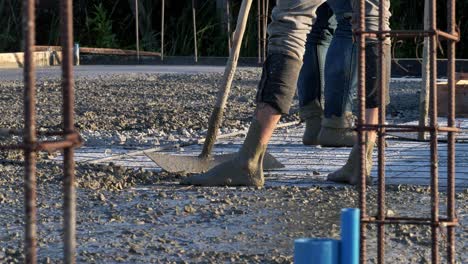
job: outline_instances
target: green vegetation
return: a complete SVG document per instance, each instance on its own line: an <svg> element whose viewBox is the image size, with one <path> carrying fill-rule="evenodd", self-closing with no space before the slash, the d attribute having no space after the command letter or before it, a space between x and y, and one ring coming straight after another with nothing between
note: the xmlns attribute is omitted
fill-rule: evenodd
<svg viewBox="0 0 468 264"><path fill-rule="evenodd" d="M135 49L135 31L134 0L74 0L74 20L75 40L83 46ZM164 46L166 55L189 56L193 54L193 34L191 0L166 1L165 18L165 41ZM227 56L227 33L224 26L217 15L216 4L214 0L208 1L196 0L198 49L200 56ZM139 0L140 34L140 48L147 51L161 51L161 0ZM0 52L21 51L21 1L0 0ZM40 1L37 10L37 45L59 45L59 11L57 1ZM392 0L392 29L418 29L422 28L424 1ZM457 46L457 58L468 58L468 13L463 11L468 10L468 0L457 0L457 20L462 38L461 42ZM241 56L248 56L255 57L257 53L256 1L254 2L244 40ZM422 38L394 42L394 57L420 57L422 48ZM438 20L440 29L446 29L446 1L438 1ZM231 28L235 28L235 21L241 0L231 0L232 4L233 24ZM444 57L443 49L440 49L439 57ZM271 0L272 4L276 1Z"/></svg>

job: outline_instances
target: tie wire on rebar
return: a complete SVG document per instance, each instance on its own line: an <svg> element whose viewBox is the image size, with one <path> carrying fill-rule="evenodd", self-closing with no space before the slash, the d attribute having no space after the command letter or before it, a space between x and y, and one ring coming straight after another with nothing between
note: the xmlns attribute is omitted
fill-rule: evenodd
<svg viewBox="0 0 468 264"><path fill-rule="evenodd" d="M455 45L460 37L456 30L455 17L455 0L447 0L447 23L448 27L446 32L437 28L436 13L436 0L430 0L429 10L430 30L384 30L384 15L386 1L380 0L379 5L379 29L374 31L366 29L365 23L366 1L360 0L359 9L359 28L354 33L358 43L358 89L359 111L357 125L361 181L359 187L359 206L361 210L360 247L360 263L367 263L367 224L377 224L377 264L385 263L385 229L387 225L428 225L431 230L431 259L434 264L440 263L440 256L439 247L441 227L447 227L447 263L454 264L456 255L455 244L455 229L458 224L455 208L455 134L460 132L455 123ZM387 66L384 59L383 45L386 38L412 38L421 36L429 38L430 84L430 121L428 126L386 125L386 112ZM425 131L430 133L431 182L430 186L431 200L431 218L407 217L386 217L385 162L385 136L387 132L418 132ZM378 125L366 124L365 114L366 106L365 82L366 78L366 55L365 51L367 38L374 38L378 40L380 74L379 79L379 104ZM366 174L365 131L377 131L378 159L378 183L377 204L378 210L376 216L368 216L367 211ZM439 126L437 118L438 114L437 103L437 44L440 39L446 40L448 44L447 73L449 93L448 116L447 127ZM448 133L447 162L447 217L441 217L439 210L438 142L437 137L440 132Z"/></svg>

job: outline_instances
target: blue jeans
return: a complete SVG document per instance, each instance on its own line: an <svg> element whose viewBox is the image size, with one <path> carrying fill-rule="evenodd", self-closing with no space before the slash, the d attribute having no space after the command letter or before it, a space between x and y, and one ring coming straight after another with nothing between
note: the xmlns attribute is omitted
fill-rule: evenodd
<svg viewBox="0 0 468 264"><path fill-rule="evenodd" d="M322 91L324 90L325 103L324 116L329 119L332 115L339 117L344 113L352 111L352 93L357 84L356 63L356 45L354 45L352 37L352 27L351 23L352 11L350 1L343 0L341 1L330 1L322 5L317 11L317 19L312 28L311 33L307 36L306 48L303 60L303 64L298 81L298 91L300 108L316 101L321 102ZM324 6L330 10L328 14L318 11ZM334 15L330 17L330 13L334 13ZM323 25L327 22L327 26ZM328 37L321 37L323 35Z"/></svg>
<svg viewBox="0 0 468 264"><path fill-rule="evenodd" d="M316 20L307 36L302 68L297 82L300 108L312 103L322 105L322 94L324 94L325 104L324 115L327 119L333 116L341 117L343 113L352 111L352 96L357 86L357 46L352 39L352 25L351 21L353 17L353 1L347 0L329 0L316 10ZM378 82L375 81L379 71L377 62L378 58L377 45L371 40L366 50L366 78L367 108L373 108L378 106L377 98ZM378 28L377 19L372 5L368 5L370 11L366 21L368 27L374 29ZM389 79L390 62L389 45L385 45L387 72L383 78Z"/></svg>
<svg viewBox="0 0 468 264"><path fill-rule="evenodd" d="M303 65L300 72L297 85L298 89L299 103L300 107L306 106L308 104L313 102L322 106L321 102L325 83L325 73L324 71L327 52L332 41L335 30L337 26L337 23L332 11L327 3L323 3L316 11L316 20L312 27L312 31L307 35L305 51L303 59Z"/></svg>

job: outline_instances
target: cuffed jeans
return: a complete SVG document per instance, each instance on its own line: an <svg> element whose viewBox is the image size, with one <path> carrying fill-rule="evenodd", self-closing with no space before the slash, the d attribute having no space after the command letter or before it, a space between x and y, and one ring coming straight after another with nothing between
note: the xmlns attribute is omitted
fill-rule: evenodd
<svg viewBox="0 0 468 264"><path fill-rule="evenodd" d="M354 21L358 21L358 14L359 0L328 0L327 2L335 14L338 28L334 31L335 36L331 42L326 56L324 73L325 85L325 116L340 115L351 108L351 88L356 86L356 74L357 68L356 53L357 47L353 44L352 33L352 28L358 28ZM316 34L311 30L313 22L321 22L316 19L316 14L320 15L318 8L326 1L320 0L277 0L277 4L272 13L272 21L268 27L269 39L269 54L283 54L299 60L303 60L308 34L310 43L316 43L317 37L324 34ZM371 84L377 84L379 69L367 67L366 73L367 77L366 93L368 97L367 109L377 107L376 92L377 86ZM371 30L378 30L379 0L366 0L366 29ZM323 48L320 54L317 53L318 47L312 49L311 54L316 53L317 58L311 58L310 64L316 64L312 68L315 72L310 76L320 76L320 63L323 59ZM316 81L306 86L315 86L315 91L301 100L303 105L308 100L319 100L322 83ZM390 14L389 9L389 0L384 0L384 30L388 30ZM370 54L375 54L376 40L369 39L368 43ZM284 88L293 90L288 92L292 95L297 85L292 85ZM263 94L268 93L268 87L261 87ZM278 110L283 113L288 112L290 108ZM262 102L262 96L257 96L257 101ZM368 60L369 65L379 65ZM306 61L310 58L304 58L304 64L309 65ZM321 49L327 45L320 42ZM292 96L290 96L291 102L281 105L290 105L292 101ZM390 56L386 56L386 61L390 62ZM388 50L390 40L386 40ZM305 90L301 90L300 94L305 94ZM378 56L374 58L369 60L377 60ZM369 98L370 94L376 98Z"/></svg>

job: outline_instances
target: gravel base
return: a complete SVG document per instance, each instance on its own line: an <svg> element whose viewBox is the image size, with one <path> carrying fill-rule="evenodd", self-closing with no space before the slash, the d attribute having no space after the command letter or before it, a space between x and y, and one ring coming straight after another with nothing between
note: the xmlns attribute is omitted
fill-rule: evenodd
<svg viewBox="0 0 468 264"><path fill-rule="evenodd" d="M77 164L77 239L78 261L86 263L211 263L288 263L292 261L293 239L301 237L339 237L339 212L342 207L356 207L357 191L349 187L301 188L290 186L261 188L200 188L181 186L177 184L181 176L123 168L110 164L105 166ZM79 77L76 83L77 125L88 145L153 146L169 142L194 140L206 134L207 122L222 74L117 74L110 76ZM23 202L21 152L7 152L0 156L0 263L18 263L23 261ZM40 263L60 263L62 255L61 233L62 205L61 166L49 161L47 153L41 153L38 172L38 251ZM407 226L394 226L387 229L387 259L393 263L427 263L430 259L429 229L425 227ZM260 73L260 69L244 69L236 76L221 132L227 133L247 128L254 107L254 97ZM427 216L430 198L427 188L415 186L388 186L388 214ZM60 82L56 79L41 79L38 84L38 129L43 130L59 130L61 104ZM389 118L397 123L417 119L418 82L391 82L392 102L388 109ZM0 108L3 114L0 127L22 128L22 83L18 81L1 81L0 86ZM457 230L458 262L468 263L466 215L468 211L467 191L457 193L457 207L461 225ZM369 257L375 264L375 227L369 226ZM375 213L376 189L370 186L369 202L370 213ZM294 106L291 114L283 117L283 121L299 120ZM19 141L17 136L5 142ZM441 202L446 201L442 193Z"/></svg>

